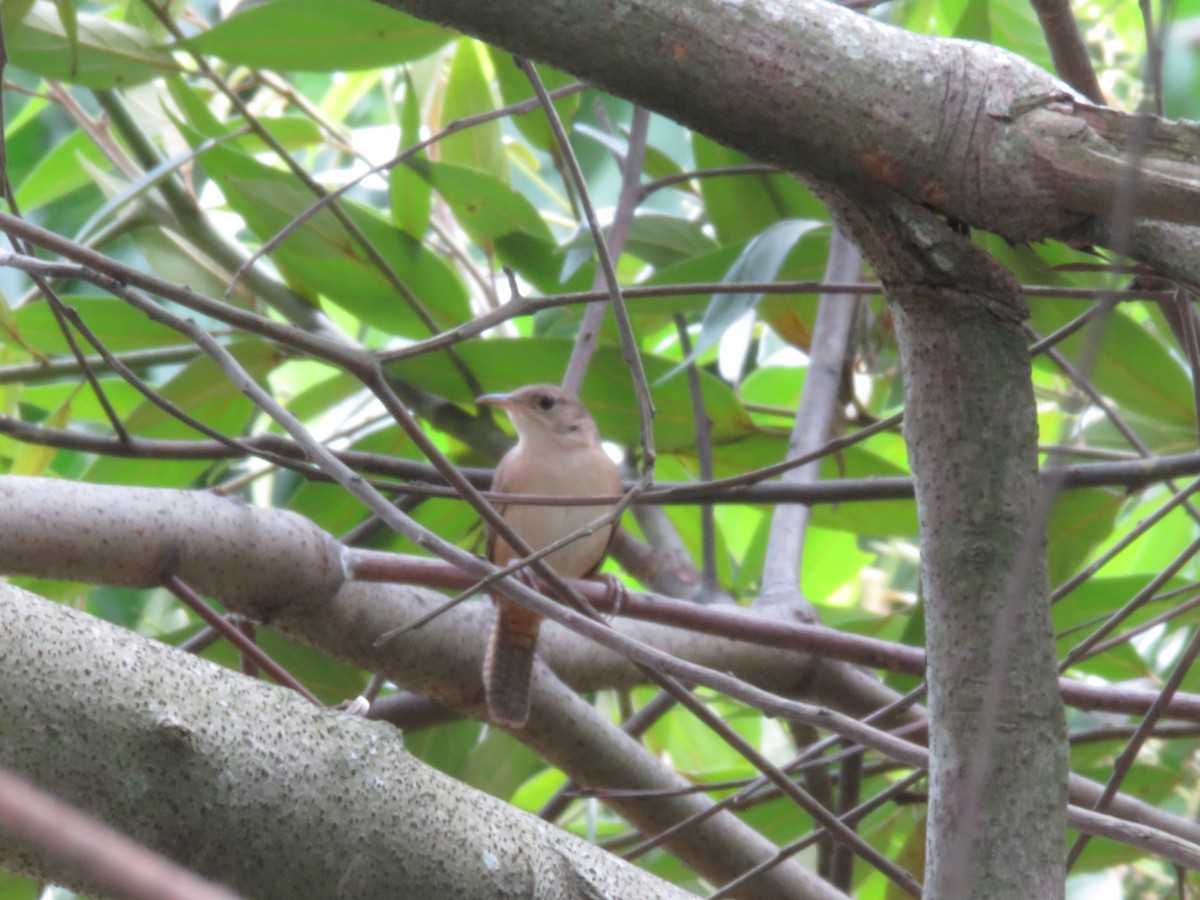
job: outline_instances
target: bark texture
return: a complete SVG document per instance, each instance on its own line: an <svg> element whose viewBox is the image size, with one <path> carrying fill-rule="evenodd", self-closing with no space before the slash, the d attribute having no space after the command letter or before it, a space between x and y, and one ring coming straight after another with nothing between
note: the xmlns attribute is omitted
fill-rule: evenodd
<svg viewBox="0 0 1200 900"><path fill-rule="evenodd" d="M1046 239L1105 243L1111 239L1108 220L1117 194L1128 186L1138 216L1194 225L1200 222L1200 126L1138 119L1091 105L1041 68L1007 51L982 43L914 34L821 0L746 0L737 3L666 0L519 0L484 4L469 0L378 0L393 8L453 27L512 51L538 59L683 123L753 157L853 191L884 188L948 216L1019 242ZM1150 245L1146 258L1176 277L1200 283L1200 263L1186 254L1162 254ZM1200 231L1189 226L1175 240L1200 249ZM1131 183L1125 176L1134 157L1143 170Z"/></svg>
<svg viewBox="0 0 1200 900"><path fill-rule="evenodd" d="M472 604L376 647L374 640L401 622L422 618L446 600L441 594L384 584L342 583L340 564L335 578L321 577L331 563L325 555L314 555L311 575L281 573L275 590L257 572L275 566L277 556L299 571L306 567L299 557L325 546L336 561L336 541L301 517L275 510L261 510L201 493L77 485L52 480L0 477L0 494L19 523L0 542L0 572L54 576L65 558L71 578L133 586L151 586L161 575L160 557L170 555L172 571L187 577L196 591L215 594L234 611L267 620L277 631L465 711L483 716L481 670L484 642L493 614L489 604ZM584 787L676 791L689 786L682 777L621 730L540 663L535 667L533 711L520 739ZM728 881L775 854L777 847L726 810L671 838L665 847L715 884ZM654 801L614 796L607 804L645 834L656 834L690 815L711 811L711 799L686 793ZM844 897L795 860L786 860L745 887L739 897L801 896L837 900ZM236 554L222 567L212 554L225 543L252 539L242 528L248 523L260 531L252 552ZM772 650L774 657L792 662L778 667L796 688L808 681L807 672L796 673L795 654ZM738 644L690 637L714 658ZM672 635L671 628L643 624L632 629L648 637ZM263 591L240 588L234 560ZM630 664L607 652L610 664L632 674ZM227 508L236 511L231 520L217 515Z"/></svg>
<svg viewBox="0 0 1200 900"><path fill-rule="evenodd" d="M1027 343L1016 324L1024 312L1017 283L1007 271L923 209L885 202L844 213L884 283L899 342L905 377L905 434L917 491L925 607L930 726L930 795L927 834L926 892L931 898L986 897L995 900L1062 897L1065 877L1063 837L1066 825L1067 781L1066 728L1061 701L1055 687L1057 673L1046 564L1046 520L1049 510L1037 477L1037 423Z"/></svg>
<svg viewBox="0 0 1200 900"><path fill-rule="evenodd" d="M448 777L409 756L394 728L313 707L293 693L268 686L7 585L0 585L0 762L176 861L235 888L248 898L438 898L447 897L576 898L588 895L677 898L690 896L589 844ZM44 878L61 879L62 869L23 848L0 841L0 867ZM41 639L46 632L58 635L51 645Z"/></svg>

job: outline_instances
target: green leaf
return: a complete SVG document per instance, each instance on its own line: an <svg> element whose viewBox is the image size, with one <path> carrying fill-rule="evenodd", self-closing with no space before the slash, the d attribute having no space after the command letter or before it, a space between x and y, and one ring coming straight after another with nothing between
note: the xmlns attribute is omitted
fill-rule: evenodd
<svg viewBox="0 0 1200 900"><path fill-rule="evenodd" d="M127 25L88 13L79 13L76 17L78 39L72 43L52 2L39 0L14 33L4 35L12 64L41 76L95 89L130 86L178 71L173 57L148 35Z"/></svg>
<svg viewBox="0 0 1200 900"><path fill-rule="evenodd" d="M175 331L150 319L143 313L121 300L105 296L64 295L62 299L67 306L74 308L79 315L100 337L108 349L115 353L190 343L187 339ZM15 323L25 341L44 355L66 355L70 349L52 312L46 303L24 305L15 313ZM91 352L86 342L80 342Z"/></svg>
<svg viewBox="0 0 1200 900"><path fill-rule="evenodd" d="M450 205L458 222L476 243L485 244L512 233L525 233L554 247L553 234L533 204L523 195L512 188L503 180L487 172L450 163L419 160L411 164L411 168L425 179Z"/></svg>
<svg viewBox="0 0 1200 900"><path fill-rule="evenodd" d="M43 885L35 880L0 872L0 900L36 900L43 896Z"/></svg>
<svg viewBox="0 0 1200 900"><path fill-rule="evenodd" d="M7 38L15 33L33 7L36 0L6 0L0 7L0 23Z"/></svg>
<svg viewBox="0 0 1200 900"><path fill-rule="evenodd" d="M421 139L421 131L422 117L421 104L422 98L416 87L409 67L405 67L403 72L404 76L404 99L401 111L401 130L400 145L402 149L417 144ZM425 158L423 152L421 158Z"/></svg>
<svg viewBox="0 0 1200 900"><path fill-rule="evenodd" d="M490 729L482 741L474 746L463 763L459 765L457 777L465 783L506 800L529 778L546 768L546 764L531 750L506 733L497 729Z"/></svg>
<svg viewBox="0 0 1200 900"><path fill-rule="evenodd" d="M1105 620L1142 590L1156 573L1147 572L1142 575L1111 577L1094 577L1077 588L1054 605L1052 613L1058 640L1059 655L1063 656L1096 630ZM1153 669L1127 641L1098 655L1076 663L1072 669L1085 674L1098 676L1110 681L1122 681L1150 677ZM1127 618L1115 634L1123 632L1163 613L1165 606L1163 600L1144 604ZM1161 590L1167 592L1184 585L1179 577L1170 580Z"/></svg>
<svg viewBox="0 0 1200 900"><path fill-rule="evenodd" d="M1185 29L1173 28L1168 30L1163 50L1163 90L1164 112L1168 119L1200 119L1200 58L1193 50Z"/></svg>
<svg viewBox="0 0 1200 900"><path fill-rule="evenodd" d="M108 429L107 413L102 408L93 391L77 391L81 379L77 377L68 380L30 384L20 390L20 416L22 420L40 424L59 406L70 400L73 424L86 423L96 423L103 429ZM144 399L134 388L120 380L108 375L101 375L101 382L106 398L120 416L127 414ZM83 472L72 472L72 477L82 476Z"/></svg>
<svg viewBox="0 0 1200 900"><path fill-rule="evenodd" d="M8 474L24 476L44 476L58 451L53 447L35 444L21 444L8 470ZM68 397L60 407L55 410L41 424L48 428L63 429L71 422L71 397ZM82 381L76 389L82 388Z"/></svg>
<svg viewBox="0 0 1200 900"><path fill-rule="evenodd" d="M995 45L1012 51L1048 71L1054 72L1054 68L1044 33L1037 18L1034 5L1026 0L990 0L988 7L990 18L989 41Z"/></svg>
<svg viewBox="0 0 1200 900"><path fill-rule="evenodd" d="M216 138L228 133L229 129L223 124L211 110L208 99L201 94L192 84L182 77L172 77L165 80L171 98L179 109L188 128L199 133L207 138ZM164 108L177 124L184 124L178 122L168 105L164 104Z"/></svg>
<svg viewBox="0 0 1200 900"><path fill-rule="evenodd" d="M483 64L487 57L482 45L468 39L459 40L451 65L445 88L441 121L443 125L495 109L496 105ZM492 120L446 137L440 143L440 157L442 161L489 173L502 181L508 181L508 163L503 144L502 129L499 120Z"/></svg>
<svg viewBox="0 0 1200 900"><path fill-rule="evenodd" d="M71 0L54 0L59 19L70 50L71 60L71 76L74 77L78 68L79 51L78 34L78 22L76 12Z"/></svg>
<svg viewBox="0 0 1200 900"><path fill-rule="evenodd" d="M352 71L397 64L419 59L435 52L455 37L454 33L432 23L416 19L367 0L272 0L247 7L200 35L182 43L190 49L217 57L234 64L267 69L325 72Z"/></svg>
<svg viewBox="0 0 1200 900"><path fill-rule="evenodd" d="M553 293L561 287L562 252L541 214L526 197L489 173L454 164L419 160L410 166L424 181L438 191L453 211L456 219L475 242L494 252L499 261L513 269L542 292Z"/></svg>
<svg viewBox="0 0 1200 900"><path fill-rule="evenodd" d="M898 10L897 24L911 31L950 37L961 15L963 7L961 3L947 3L942 0L911 0Z"/></svg>
<svg viewBox="0 0 1200 900"><path fill-rule="evenodd" d="M534 95L531 84L523 72L516 66L510 53L499 48L489 46L487 50L492 67L495 72L504 105L510 105L531 99ZM516 116L512 120L525 138L533 146L557 158L556 144L548 121L542 109L535 109L531 112ZM534 66L548 92L572 83L577 80L572 76L539 63ZM581 103L580 93L575 93L554 101L554 106L568 131Z"/></svg>
<svg viewBox="0 0 1200 900"><path fill-rule="evenodd" d="M828 221L828 213L820 203L791 176L782 173L777 175L732 175L699 179L699 184L705 210L721 244L748 240L784 218L815 218ZM731 150L695 133L692 142L697 169L757 165L756 161L736 151Z"/></svg>
<svg viewBox="0 0 1200 900"><path fill-rule="evenodd" d="M208 356L200 356L184 366L164 384L156 386L160 395L208 426L225 434L242 434L258 410ZM208 461L175 462L170 465L147 466L144 460L109 458L99 458L85 474L88 481L167 487L189 487L194 479L213 465ZM129 431L143 438L186 439L208 440L205 436L147 399L143 401L123 421ZM258 338L229 343L227 349L249 375L261 384L280 361L279 351Z"/></svg>
<svg viewBox="0 0 1200 900"><path fill-rule="evenodd" d="M750 241L721 280L732 284L767 282L773 281L794 247L807 235L816 229L824 226L823 222L808 220L784 220L774 224ZM698 359L708 350L718 344L730 327L754 308L765 295L758 293L739 293L716 293L706 310L689 359ZM671 371L667 377L672 376L682 369L682 364Z"/></svg>
<svg viewBox="0 0 1200 900"><path fill-rule="evenodd" d="M990 0L969 0L954 30L954 36L959 38L987 42L991 41Z"/></svg>
<svg viewBox="0 0 1200 900"><path fill-rule="evenodd" d="M526 383L560 381L574 340L536 337L532 338L486 340L460 344L456 350L488 391L509 390ZM616 347L604 346L597 349L581 393L605 438L627 446L638 445L638 416L629 369ZM654 429L658 451L665 452L694 448L695 436L690 397L684 378L661 384L654 383L671 366L671 361L645 353L643 359L656 409ZM706 372L701 372L702 391L715 442L737 441L755 433L754 425L728 385ZM416 357L389 364L387 370L423 386L427 390L464 404L474 402L444 353Z"/></svg>
<svg viewBox="0 0 1200 900"><path fill-rule="evenodd" d="M1195 416L1189 376L1180 363L1168 350L1161 339L1151 334L1148 323L1136 323L1122 311L1117 309L1109 318L1105 326L1101 354L1091 373L1092 381L1100 391L1117 402L1124 413L1130 411L1146 418L1195 429ZM1081 338L1064 343L1074 352L1079 347Z"/></svg>
<svg viewBox="0 0 1200 900"><path fill-rule="evenodd" d="M638 286L681 285L721 282L744 249L746 244L732 244L679 262L656 271ZM711 295L697 293L657 298L646 300L629 298L629 308L631 315L663 316L679 312L691 312L703 310L711 301Z"/></svg>
<svg viewBox="0 0 1200 900"><path fill-rule="evenodd" d="M1166 568L1195 538L1195 523L1188 511L1180 506L1155 523L1152 531L1135 541L1104 566L1103 573L1108 578L1129 575L1145 578ZM1105 551L1128 536L1142 520L1156 510L1169 494L1162 488L1147 491L1138 498L1140 502L1133 504L1117 521L1106 541L1097 548L1097 553Z"/></svg>
<svg viewBox="0 0 1200 900"><path fill-rule="evenodd" d="M715 780L750 777L755 773L750 764L711 729L697 728L690 715L674 712L660 718L647 732L643 740L651 754L670 758L673 764L693 778L705 778Z"/></svg>
<svg viewBox="0 0 1200 900"><path fill-rule="evenodd" d="M300 288L320 292L332 302L387 334L426 337L429 330L327 208L307 219L270 255ZM373 210L343 197L338 203L403 282L416 294L436 323L449 328L470 317L467 291L458 273L415 238L392 227ZM269 240L317 202L313 194L290 174L273 169L229 147L212 147L201 156L205 168L222 189L231 207L237 211L260 240Z"/></svg>
<svg viewBox="0 0 1200 900"><path fill-rule="evenodd" d="M7 343L21 347L32 355L36 355L42 352L33 344L28 343L20 332L20 325L4 292L0 288L0 334L7 337L6 341L0 339L0 349L8 349L3 346ZM25 308L31 306L27 304Z"/></svg>
<svg viewBox="0 0 1200 900"><path fill-rule="evenodd" d="M1110 534L1117 515L1124 504L1124 498L1118 494L1100 489L1065 491L1055 501L1048 523L1050 584L1060 583L1075 573L1087 560L1096 546Z"/></svg>
<svg viewBox="0 0 1200 900"><path fill-rule="evenodd" d="M708 253L716 249L715 242L705 234L701 224L678 216L647 212L637 215L631 222L624 252L633 255L658 269Z"/></svg>
<svg viewBox="0 0 1200 900"><path fill-rule="evenodd" d="M158 227L148 226L134 229L129 234L145 258L148 266L158 276L173 282L187 285L196 292L209 297L221 297L228 286L228 279L218 271L214 271L209 259L191 244L180 240L169 231ZM234 292L230 301L233 305L244 306L254 301L253 294L243 288Z"/></svg>
<svg viewBox="0 0 1200 900"><path fill-rule="evenodd" d="M804 563L801 573L801 590L806 597L826 601L839 589L856 578L874 559L874 555L860 548L860 532L843 529L834 530L813 526L807 531L804 549Z"/></svg>
<svg viewBox="0 0 1200 900"><path fill-rule="evenodd" d="M339 661L319 650L290 641L271 628L256 628L255 642L272 659L280 665L325 703L334 704L357 696L365 686L367 679L362 671ZM227 641L219 641L203 653L204 658L235 670L240 669L241 657L236 648Z"/></svg>
<svg viewBox="0 0 1200 900"><path fill-rule="evenodd" d="M394 167L389 174L388 179L390 207L393 225L417 239L423 238L429 225L432 203L432 192L428 183L412 166L403 164Z"/></svg>
<svg viewBox="0 0 1200 900"><path fill-rule="evenodd" d="M470 719L463 720L436 727L403 732L404 743L413 756L449 775L457 777L469 763L472 750L478 743L483 724Z"/></svg>
<svg viewBox="0 0 1200 900"><path fill-rule="evenodd" d="M425 154L423 150L418 156L401 165L395 166L388 174L390 208L393 222L397 227L416 238L423 238L429 225L432 200L432 192L428 182L414 167L425 162ZM410 71L406 68L404 72L405 84L404 100L401 111L401 149L411 147L421 140L421 98L417 92Z"/></svg>
<svg viewBox="0 0 1200 900"><path fill-rule="evenodd" d="M908 499L845 502L834 505L821 503L813 507L812 525L831 530L852 532L867 537L901 536L906 537L918 535L918 527L915 500ZM820 471L820 480L879 478L908 476L908 471L880 454L860 446L853 446L841 453L824 459ZM786 457L786 437L757 435L720 449L723 462L733 470L729 474L771 464Z"/></svg>

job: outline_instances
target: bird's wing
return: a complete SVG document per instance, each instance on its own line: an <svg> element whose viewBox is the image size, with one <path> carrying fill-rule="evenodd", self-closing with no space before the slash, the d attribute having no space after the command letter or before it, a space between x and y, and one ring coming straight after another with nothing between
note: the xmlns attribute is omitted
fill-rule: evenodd
<svg viewBox="0 0 1200 900"><path fill-rule="evenodd" d="M501 460L494 472L491 488L492 493L505 493L509 491L506 486L511 480L510 471L513 464L514 453L511 449ZM489 525L486 529L486 536L485 553L488 560L497 565L504 565L512 558L512 550L504 543L504 549L508 550L506 558L502 561L497 560L496 553L497 534ZM507 504L493 504L496 511L502 516L507 508Z"/></svg>
<svg viewBox="0 0 1200 900"><path fill-rule="evenodd" d="M609 474L609 484L605 490L596 493L608 493L619 495L623 493L624 487L619 467L609 458L603 448L597 448L604 457L600 464ZM595 576L611 551L620 523L619 518L610 525L607 541L602 552L593 567L582 577L589 578Z"/></svg>

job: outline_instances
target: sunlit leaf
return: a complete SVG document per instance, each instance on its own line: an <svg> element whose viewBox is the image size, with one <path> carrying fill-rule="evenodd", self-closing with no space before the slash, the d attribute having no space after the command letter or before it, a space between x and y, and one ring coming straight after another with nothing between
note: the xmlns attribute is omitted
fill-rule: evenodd
<svg viewBox="0 0 1200 900"><path fill-rule="evenodd" d="M429 22L416 19L367 0L339 0L334 4L321 0L272 0L247 6L202 34L185 42L186 47L239 65L286 70L331 72L364 69L412 61L434 52L454 38L454 33Z"/></svg>
<svg viewBox="0 0 1200 900"><path fill-rule="evenodd" d="M173 57L148 35L127 25L90 13L76 14L77 40L70 39L52 2L41 0L34 5L15 32L5 34L6 48L13 64L47 78L53 78L92 88L108 88L134 85L177 70Z"/></svg>
<svg viewBox="0 0 1200 900"><path fill-rule="evenodd" d="M442 126L497 108L489 79L484 69L485 55L480 44L464 39L457 45L446 84L442 111ZM491 120L445 138L439 144L441 160L489 173L502 181L508 180L508 165L502 141L502 129L499 120Z"/></svg>
<svg viewBox="0 0 1200 900"><path fill-rule="evenodd" d="M302 223L271 255L303 289L315 291L387 333L427 337L428 330L411 307L329 209L324 209ZM202 155L202 162L221 187L228 201L262 241L270 239L311 208L318 198L289 174L269 167L231 149L217 145ZM447 327L463 321L469 313L465 288L458 274L418 240L392 227L374 211L342 198L341 206L403 283L408 286L436 322Z"/></svg>

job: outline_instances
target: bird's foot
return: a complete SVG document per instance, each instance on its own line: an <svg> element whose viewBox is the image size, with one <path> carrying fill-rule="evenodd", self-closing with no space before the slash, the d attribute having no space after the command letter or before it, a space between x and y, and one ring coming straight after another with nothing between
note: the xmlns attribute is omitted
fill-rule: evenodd
<svg viewBox="0 0 1200 900"><path fill-rule="evenodd" d="M604 602L607 609L607 616L610 620L622 614L624 608L631 598L629 589L618 577L610 573L602 573L593 577L605 586Z"/></svg>
<svg viewBox="0 0 1200 900"><path fill-rule="evenodd" d="M515 578L525 586L538 593L544 593L545 589L543 584L536 574L531 566L525 566L512 573Z"/></svg>

